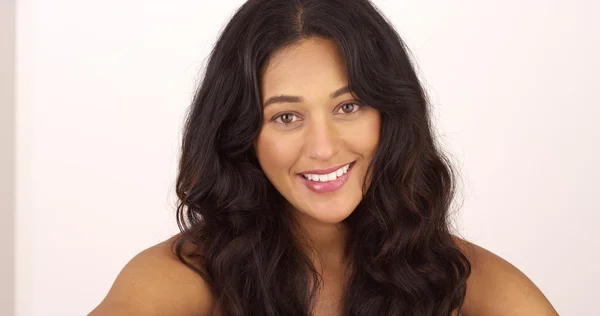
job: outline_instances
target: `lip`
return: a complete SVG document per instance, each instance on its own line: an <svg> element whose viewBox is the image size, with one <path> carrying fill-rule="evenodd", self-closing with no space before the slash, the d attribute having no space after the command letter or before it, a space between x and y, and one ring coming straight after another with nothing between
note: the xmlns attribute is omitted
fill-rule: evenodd
<svg viewBox="0 0 600 316"><path fill-rule="evenodd" d="M327 174L331 173L346 165L354 163L354 161L351 161L353 162L343 164L336 166L324 169L317 169L302 171L298 173L298 175L307 174L316 174L320 175Z"/></svg>
<svg viewBox="0 0 600 316"><path fill-rule="evenodd" d="M335 191L342 187L347 181L349 177L352 170L353 170L354 162L352 162L347 172L335 180L326 182L322 182L309 180L305 179L301 174L296 175L302 183L310 190L316 193L326 193Z"/></svg>

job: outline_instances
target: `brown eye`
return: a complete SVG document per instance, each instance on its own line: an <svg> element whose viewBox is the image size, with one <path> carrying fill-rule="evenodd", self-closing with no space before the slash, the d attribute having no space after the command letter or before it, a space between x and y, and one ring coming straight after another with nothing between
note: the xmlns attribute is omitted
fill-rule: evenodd
<svg viewBox="0 0 600 316"><path fill-rule="evenodd" d="M275 121L285 125L289 124L294 122L294 119L295 115L290 113L284 113L276 117Z"/></svg>
<svg viewBox="0 0 600 316"><path fill-rule="evenodd" d="M282 118L282 122L288 124L286 123L291 123L293 118L292 119L292 115L288 114L284 114L280 117Z"/></svg>
<svg viewBox="0 0 600 316"><path fill-rule="evenodd" d="M358 110L359 106L360 105L352 103L348 103L341 106L341 109L344 113L349 114L354 112Z"/></svg>

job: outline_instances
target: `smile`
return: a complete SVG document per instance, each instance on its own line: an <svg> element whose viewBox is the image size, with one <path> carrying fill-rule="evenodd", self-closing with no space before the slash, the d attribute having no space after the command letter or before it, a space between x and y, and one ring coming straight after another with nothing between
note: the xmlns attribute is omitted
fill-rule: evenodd
<svg viewBox="0 0 600 316"><path fill-rule="evenodd" d="M350 172L355 162L352 162L341 167L331 172L324 174L307 173L303 173L298 175L302 182L312 191L318 193L322 193L331 192L336 190L343 186L347 180Z"/></svg>

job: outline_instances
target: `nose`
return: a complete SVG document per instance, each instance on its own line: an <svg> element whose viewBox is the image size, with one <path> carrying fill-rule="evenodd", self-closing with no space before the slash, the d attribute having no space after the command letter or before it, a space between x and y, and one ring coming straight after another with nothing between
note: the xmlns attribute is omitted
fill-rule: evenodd
<svg viewBox="0 0 600 316"><path fill-rule="evenodd" d="M325 120L313 121L308 128L308 134L305 140L307 155L311 158L321 161L330 161L340 150L340 137L339 132L334 123L326 119Z"/></svg>

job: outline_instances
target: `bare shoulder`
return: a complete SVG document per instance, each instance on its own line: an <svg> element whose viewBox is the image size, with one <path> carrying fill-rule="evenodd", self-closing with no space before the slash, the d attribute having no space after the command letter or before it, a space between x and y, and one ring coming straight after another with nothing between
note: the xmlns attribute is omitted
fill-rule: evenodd
<svg viewBox="0 0 600 316"><path fill-rule="evenodd" d="M214 301L210 288L203 278L180 261L171 249L172 245L175 240L175 236L163 242L144 250L132 258L121 271L104 300L89 314L90 316L121 315L136 316L165 315L211 315Z"/></svg>
<svg viewBox="0 0 600 316"><path fill-rule="evenodd" d="M455 236L455 240L470 262L472 267L472 272L467 282L467 290L463 312L464 316L486 315L490 316L501 315L530 315L549 316L558 314L551 304L541 291L528 277L512 264L488 250Z"/></svg>

